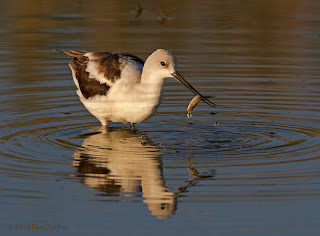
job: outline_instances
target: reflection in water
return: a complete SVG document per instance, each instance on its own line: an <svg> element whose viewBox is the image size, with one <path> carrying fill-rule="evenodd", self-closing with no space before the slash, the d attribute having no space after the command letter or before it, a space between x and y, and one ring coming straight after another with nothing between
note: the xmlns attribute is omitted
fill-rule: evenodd
<svg viewBox="0 0 320 236"><path fill-rule="evenodd" d="M161 153L146 137L136 130L130 130L122 128L105 128L101 127L90 131L92 133L81 136L84 140L81 148L77 149L74 154L73 166L77 167L77 171L82 179L83 184L92 188L93 190L107 193L108 195L129 196L137 192L142 192L151 214L161 218L167 218L174 214L177 202L175 193L169 192L164 180L161 157Z"/></svg>
<svg viewBox="0 0 320 236"><path fill-rule="evenodd" d="M86 232L106 227L105 231L114 232L120 229L125 234L132 232L184 232L195 229L204 229L208 232L227 232L235 234L275 232L281 231L285 235L297 234L319 235L320 163L320 56L320 17L318 0L298 1L281 0L273 1L182 1L141 1L143 12L135 19L135 2L95 0L92 5L84 1L53 1L33 0L15 1L3 0L0 9L0 30L2 42L0 46L1 118L0 130L1 224L7 228L11 223L69 222L70 229ZM216 96L220 115L208 116L208 108L199 104L192 120L183 117L190 98L184 88L173 82L167 84L165 90L166 97L153 121L139 126L156 143L166 148L161 153L153 146L138 139L143 136L135 132L125 131L127 139L111 138L122 130L109 130L99 142L89 140L100 136L101 131L74 140L75 134L96 122L83 108L74 95L74 86L69 78L67 59L52 50L57 49L107 50L128 52L143 58L160 45L175 52L180 59L181 72L203 92ZM150 219L141 215L148 205L152 209L160 206L159 194L170 194L165 186L177 194L169 198L172 215L179 199L179 208L186 207L166 226L152 222L142 229L138 222ZM141 190L147 200L142 209L119 207L116 215L102 215L100 209L113 200L131 202L142 201ZM74 163L79 174L70 180L68 176L76 170L68 165L71 152L81 143L84 147L77 150ZM157 19L161 7L173 18L161 25ZM204 179L203 173L214 169L219 173L214 181ZM190 176L186 171L188 147L194 155L189 163ZM143 182L151 171L156 181ZM73 185L74 179L83 181L84 185ZM129 220L132 226L122 228L123 222ZM161 157L163 162L165 185L161 171ZM114 218L112 228L104 223ZM144 168L138 169L139 157ZM128 143L136 143L136 147L127 147ZM212 126L215 121L221 122L219 126ZM137 215L136 219L131 220L132 213ZM74 196L82 200L74 202ZM158 198L150 197L153 192ZM88 187L95 191L87 192Z"/></svg>

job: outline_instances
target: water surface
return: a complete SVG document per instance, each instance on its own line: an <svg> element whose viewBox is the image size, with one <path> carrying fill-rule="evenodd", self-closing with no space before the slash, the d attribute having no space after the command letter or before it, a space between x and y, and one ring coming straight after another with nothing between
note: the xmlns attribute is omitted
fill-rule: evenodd
<svg viewBox="0 0 320 236"><path fill-rule="evenodd" d="M19 2L5 1L0 11L0 91L1 95L0 112L0 180L1 232L18 231L8 227L24 225L21 231L33 232L46 230L27 229L28 225L67 225L67 232L151 233L230 233L237 235L280 233L294 235L315 235L319 233L320 183L320 81L320 29L319 2L315 0L301 1L191 1L165 1L160 4L141 2L143 13L135 19L135 2L129 1L114 2L94 1L89 4L82 1L65 2L32 0ZM186 108L193 95L173 80L166 81L164 99L155 116L130 131L129 125L114 124L108 129L102 129L98 121L87 112L77 97L68 64L70 58L54 50L73 49L128 52L144 59L157 48L165 48L173 52L178 60L180 73L203 94L214 97L215 110L201 102L196 108L191 119L186 118ZM160 7L168 16L164 22L159 21Z"/></svg>

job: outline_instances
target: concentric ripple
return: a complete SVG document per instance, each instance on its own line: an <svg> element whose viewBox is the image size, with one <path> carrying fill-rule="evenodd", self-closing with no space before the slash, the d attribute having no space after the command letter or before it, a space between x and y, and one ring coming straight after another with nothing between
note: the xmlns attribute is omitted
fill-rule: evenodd
<svg viewBox="0 0 320 236"><path fill-rule="evenodd" d="M286 235L319 235L320 165L320 33L319 1L184 1L183 7L179 1L162 2L152 1L141 3L142 13L136 18L135 2L129 1L96 1L90 6L84 1L20 1L19 7L11 1L6 0L1 4L0 85L0 178L1 231L47 231L27 229L28 225L48 226L66 227L68 232L102 232L106 234L120 233L125 234L155 232L183 235L187 232L239 235L281 234ZM111 51L129 53L144 59L158 48L170 49L177 59L177 70L196 89L218 105L214 109L201 101L192 112L192 118L188 119L186 109L194 94L169 77L165 83L163 100L156 114L144 123L136 125L136 130L130 130L129 125L113 124L107 129L102 128L97 120L88 113L77 97L69 66L71 58L55 50ZM158 17L160 8L160 15L166 14L166 22L159 22Z"/></svg>
<svg viewBox="0 0 320 236"><path fill-rule="evenodd" d="M186 108L190 99L184 90L174 83L168 81L163 103L156 115L143 124L138 124L136 133L130 131L128 125L112 124L113 127L124 127L101 131L99 122L86 111L76 96L71 85L63 89L59 87L44 87L30 88L26 96L18 87L6 90L5 103L0 106L11 115L4 119L0 127L0 137L2 174L13 174L22 178L36 178L44 175L63 176L83 179L87 186L98 192L102 189L110 188L110 181L122 181L130 177L111 173L119 171L108 164L124 156L132 156L130 161L120 161L121 165L126 168L134 164L140 165L141 160L147 161L144 165L150 162L150 168L158 167L152 171L165 171L165 175L158 175L158 180L168 182L160 188L170 187L172 205L176 204L173 196L189 196L185 201L198 202L204 198L208 201L248 201L253 199L278 200L319 196L319 191L313 186L320 182L317 166L320 161L320 131L319 118L320 111L317 105L320 99L317 95L293 87L287 93L286 80L279 82L273 89L274 85L266 87L264 79L257 79L254 89L247 88L252 81L242 82L233 88L229 78L219 85L205 79L198 79L190 77L189 81L205 94L215 91L217 108L212 109L201 103L194 109L192 118L186 118ZM262 192L256 192L259 185L268 186L280 185L276 188L265 187ZM102 179L98 186L92 177ZM227 185L237 191L225 189ZM138 197L133 191L131 196ZM307 184L302 179L310 180ZM119 188L112 184L112 189Z"/></svg>

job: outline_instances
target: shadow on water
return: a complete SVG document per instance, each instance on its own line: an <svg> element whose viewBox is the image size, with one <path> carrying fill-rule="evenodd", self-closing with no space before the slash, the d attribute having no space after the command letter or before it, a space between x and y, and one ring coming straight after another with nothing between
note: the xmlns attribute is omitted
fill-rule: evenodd
<svg viewBox="0 0 320 236"><path fill-rule="evenodd" d="M180 193L187 192L187 189L197 184L196 181L213 177L213 174L201 174L193 166L191 152L188 158L188 169L193 177L185 185L178 188L176 192L171 191L166 187L165 178L163 171L162 154L159 148L156 147L148 137L136 130L127 129L120 127L106 128L100 127L88 131L89 133L76 137L83 139L82 146L75 151L72 165L76 168L78 175L82 184L89 187L93 190L99 192L103 192L105 197L112 196L131 197L140 192L145 199L143 202L147 204L151 214L160 219L165 219L175 214L177 207L177 199Z"/></svg>

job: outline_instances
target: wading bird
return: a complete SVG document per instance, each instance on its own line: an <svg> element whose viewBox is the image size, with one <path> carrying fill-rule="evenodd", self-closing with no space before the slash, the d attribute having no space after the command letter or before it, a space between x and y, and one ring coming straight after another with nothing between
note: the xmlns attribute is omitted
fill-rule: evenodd
<svg viewBox="0 0 320 236"><path fill-rule="evenodd" d="M75 58L69 64L71 69L74 82L78 89L77 93L81 101L90 113L100 121L103 126L108 126L108 122L115 122L130 123L133 128L134 124L143 122L154 114L161 103L163 90L163 85L166 78L174 78L185 86L196 95L199 95L204 102L211 106L216 105L203 96L186 81L177 71L177 62L175 56L169 51L162 49L157 49L147 58L145 62L136 56L124 53L96 52L74 51L76 50L65 51L63 52Z"/></svg>

